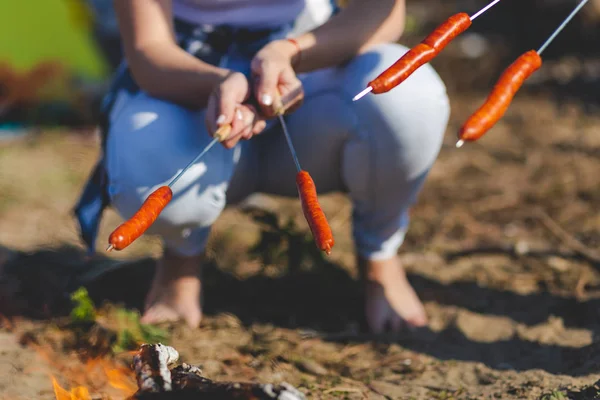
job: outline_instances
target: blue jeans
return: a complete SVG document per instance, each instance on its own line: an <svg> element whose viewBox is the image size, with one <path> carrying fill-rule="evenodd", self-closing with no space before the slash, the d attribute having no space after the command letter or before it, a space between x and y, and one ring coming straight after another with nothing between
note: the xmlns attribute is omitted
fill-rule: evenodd
<svg viewBox="0 0 600 400"><path fill-rule="evenodd" d="M386 94L368 96L357 102L352 102L353 95L365 88L367 83L409 50L398 44L381 44L343 65L300 75L306 93L303 105L286 119L302 167L311 174L320 193L347 192L353 206L353 234L358 254L367 259L386 259L396 254L403 241L409 223L408 210L414 202L440 149L450 113L449 103L444 84L430 65L423 66L401 85ZM147 232L162 237L167 248L177 254L191 256L203 252L212 225L227 205L234 205L254 192L297 197L294 164L279 124L275 123L268 130L230 150L216 145L173 186L174 198ZM131 217L150 193L158 187L167 183L211 141L204 124L204 111L194 112L164 100L154 98L139 90L131 91L124 87L114 91L114 103L107 115L107 134L104 163L107 199L123 218ZM220 61L221 66L247 73L253 51L242 51L234 45Z"/></svg>

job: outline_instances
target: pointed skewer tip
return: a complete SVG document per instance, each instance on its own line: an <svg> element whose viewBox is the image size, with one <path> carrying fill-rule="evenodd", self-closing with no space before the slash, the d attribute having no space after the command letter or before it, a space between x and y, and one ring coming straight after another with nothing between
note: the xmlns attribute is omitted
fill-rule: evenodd
<svg viewBox="0 0 600 400"><path fill-rule="evenodd" d="M461 148L464 144L465 143L464 140L460 139L462 140L458 140L456 144L456 148Z"/></svg>
<svg viewBox="0 0 600 400"><path fill-rule="evenodd" d="M111 252L114 248L115 247L111 244L107 247L106 251L109 252Z"/></svg>
<svg viewBox="0 0 600 400"><path fill-rule="evenodd" d="M370 86L368 86L368 87L356 95L353 99L353 101L356 101L360 99L372 91L374 89Z"/></svg>

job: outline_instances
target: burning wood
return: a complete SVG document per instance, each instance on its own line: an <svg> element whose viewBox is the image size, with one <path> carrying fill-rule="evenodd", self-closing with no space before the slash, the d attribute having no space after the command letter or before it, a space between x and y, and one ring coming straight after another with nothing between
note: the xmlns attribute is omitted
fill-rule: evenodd
<svg viewBox="0 0 600 400"><path fill-rule="evenodd" d="M139 351L134 357L133 364L137 379L139 390L143 392L149 393L170 391L172 389L171 374L168 367L179 359L179 354L174 348L160 344L154 345L142 345Z"/></svg>
<svg viewBox="0 0 600 400"><path fill-rule="evenodd" d="M134 358L134 369L136 374L139 390L130 400L143 400L190 399L199 400L203 399L220 400L306 400L305 395L286 382L279 385L236 382L216 382L202 376L202 372L199 368L184 363L171 369L168 367L179 359L179 354L174 348L160 344L154 345L143 345Z"/></svg>

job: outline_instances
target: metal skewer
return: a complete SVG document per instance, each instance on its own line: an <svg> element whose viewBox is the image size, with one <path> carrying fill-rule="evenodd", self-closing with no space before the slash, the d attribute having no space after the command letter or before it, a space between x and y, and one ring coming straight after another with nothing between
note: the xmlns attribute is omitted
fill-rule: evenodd
<svg viewBox="0 0 600 400"><path fill-rule="evenodd" d="M227 139L232 129L231 125L223 125L215 132L213 140L189 163L166 185L172 188L175 183L196 163L216 144ZM285 110L281 108L277 113L293 158L298 171L299 173L301 169L296 152L294 148L286 125L282 115Z"/></svg>
<svg viewBox="0 0 600 400"><path fill-rule="evenodd" d="M551 43L572 19L579 11L589 0L582 0L575 8L565 19L558 28L557 28L537 51L539 56Z"/></svg>
<svg viewBox="0 0 600 400"><path fill-rule="evenodd" d="M205 155L216 143L224 141L229 135L232 128L230 124L221 126L214 134L214 139L204 148L200 154L199 154L170 181L167 186L171 188L184 174L187 170ZM115 248L111 243L105 251L110 252Z"/></svg>
<svg viewBox="0 0 600 400"><path fill-rule="evenodd" d="M216 144L225 140L229 135L231 131L231 125L223 125L216 131L214 135L214 139L204 148L200 154L199 154L185 167L166 185L172 188L175 183L182 177L187 170L198 161Z"/></svg>
<svg viewBox="0 0 600 400"><path fill-rule="evenodd" d="M473 21L478 17L484 13L491 8L501 0L495 0L490 3L477 12L471 16L470 15L470 20ZM374 89L370 85L359 93L353 98L353 101L356 101L360 99L365 96L373 90Z"/></svg>
<svg viewBox="0 0 600 400"><path fill-rule="evenodd" d="M214 139L204 148L202 152L195 157L192 161L173 178L167 186L172 187L184 174L187 170L204 156L214 145L227 139L232 129L230 125L223 125L214 133ZM282 126L284 133L298 172L300 172L301 168L286 125L283 115L286 109L282 106L276 113Z"/></svg>
<svg viewBox="0 0 600 400"><path fill-rule="evenodd" d="M230 124L220 126L214 134L214 138L208 145L169 182L166 186L172 188L175 183L197 162L217 143L225 141L230 135L232 128ZM285 109L282 105L276 112L283 129L290 150L298 172L301 172L301 168L286 125L283 115L285 111ZM105 251L109 252L113 250L114 246L110 244Z"/></svg>
<svg viewBox="0 0 600 400"><path fill-rule="evenodd" d="M565 27L574 17L580 10L589 0L582 0L564 20L553 32L548 38L540 47L537 52L539 56L552 42ZM456 142L456 148L460 148L466 143L461 139Z"/></svg>
<svg viewBox="0 0 600 400"><path fill-rule="evenodd" d="M298 158L289 133L284 119L281 113L278 113L278 117L283 129L285 137L293 159L296 166L297 171L300 172L302 171Z"/></svg>
<svg viewBox="0 0 600 400"><path fill-rule="evenodd" d="M494 0L486 6L481 9L481 10L474 14L470 17L470 20L473 21L478 17L484 13L489 9L499 2L501 0Z"/></svg>
<svg viewBox="0 0 600 400"><path fill-rule="evenodd" d="M369 86L355 96L352 101L356 101L360 99L369 93L373 90L373 86Z"/></svg>

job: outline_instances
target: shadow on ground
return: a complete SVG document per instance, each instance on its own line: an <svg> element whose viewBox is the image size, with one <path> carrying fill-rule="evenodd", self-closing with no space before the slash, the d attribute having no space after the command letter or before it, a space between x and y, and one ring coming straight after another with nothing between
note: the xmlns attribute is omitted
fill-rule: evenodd
<svg viewBox="0 0 600 400"><path fill-rule="evenodd" d="M457 325L450 325L440 331L425 329L394 338L376 338L364 332L364 323L361 319L361 287L342 267L324 262L310 271L296 271L272 278L259 274L243 280L223 271L209 262L204 270L205 312L208 316L220 313L234 314L247 326L254 324L270 324L284 328L299 329L311 335L338 342L390 341L400 343L403 347L430 355L443 360L457 360L481 362L492 368L522 370L541 369L552 373L578 376L600 370L600 365L594 361L600 350L595 344L580 348L546 344L525 340L515 335L505 340L486 342L470 340ZM48 319L67 314L70 309L69 293L84 285L97 305L105 301L122 304L130 308L140 309L155 268L155 261L151 259L125 262L120 262L100 257L90 261L76 248L66 246L59 248L18 255L5 266L2 281L0 312L6 316L20 315L37 319ZM597 327L599 300L579 301L546 293L520 295L513 292L488 289L469 282L443 284L423 276L411 275L410 279L424 300L442 305L463 308L474 312L506 316L521 324L534 325L546 320L551 315L558 316L570 327L593 329ZM354 325L362 328L352 331Z"/></svg>

